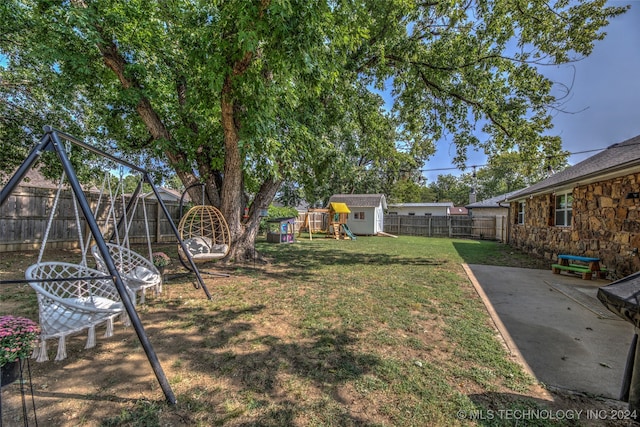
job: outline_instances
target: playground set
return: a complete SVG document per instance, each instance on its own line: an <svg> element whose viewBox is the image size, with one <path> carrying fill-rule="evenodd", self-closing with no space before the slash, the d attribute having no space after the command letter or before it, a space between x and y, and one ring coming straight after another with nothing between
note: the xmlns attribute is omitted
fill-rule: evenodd
<svg viewBox="0 0 640 427"><path fill-rule="evenodd" d="M311 240L314 233L326 234L326 238L332 238L338 240L342 240L347 239L356 240L356 236L352 233L347 224L348 215L351 211L345 203L331 202L328 209L310 209L304 216L303 224L298 231L299 237L302 232L308 232Z"/></svg>

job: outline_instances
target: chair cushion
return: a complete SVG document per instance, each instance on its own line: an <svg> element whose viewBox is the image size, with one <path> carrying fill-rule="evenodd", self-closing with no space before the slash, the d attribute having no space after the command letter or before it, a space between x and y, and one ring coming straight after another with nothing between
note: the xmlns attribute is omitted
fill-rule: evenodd
<svg viewBox="0 0 640 427"><path fill-rule="evenodd" d="M212 240L207 237L195 237L193 238L187 239L183 241L187 249L193 257L194 256L200 254L209 254L212 244Z"/></svg>
<svg viewBox="0 0 640 427"><path fill-rule="evenodd" d="M124 276L125 281L132 280L140 282L156 283L159 279L158 274L157 274L149 269L142 266L137 266L127 274Z"/></svg>
<svg viewBox="0 0 640 427"><path fill-rule="evenodd" d="M227 252L228 248L228 246L224 244L213 244L210 249L210 253L224 254Z"/></svg>

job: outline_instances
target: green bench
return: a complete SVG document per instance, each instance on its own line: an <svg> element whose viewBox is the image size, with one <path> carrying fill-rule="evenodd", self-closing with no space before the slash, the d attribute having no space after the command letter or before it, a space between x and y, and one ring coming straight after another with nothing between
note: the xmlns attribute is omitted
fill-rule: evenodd
<svg viewBox="0 0 640 427"><path fill-rule="evenodd" d="M558 254L558 264L552 264L552 272L559 275L561 271L567 271L581 274L582 278L589 281L595 273L597 279L606 277L607 270L605 268L601 268L599 263L600 259L598 258L580 256L565 254ZM570 261L576 261L589 264L587 265L582 264L571 264Z"/></svg>
<svg viewBox="0 0 640 427"><path fill-rule="evenodd" d="M586 266L582 266L574 264L570 265L552 264L552 272L555 274L559 274L563 270L581 274L582 279L587 280L591 280L593 272L590 268Z"/></svg>

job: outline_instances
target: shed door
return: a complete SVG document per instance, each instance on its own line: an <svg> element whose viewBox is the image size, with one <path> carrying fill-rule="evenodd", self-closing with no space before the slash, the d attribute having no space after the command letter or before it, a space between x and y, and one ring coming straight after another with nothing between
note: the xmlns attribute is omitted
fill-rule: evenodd
<svg viewBox="0 0 640 427"><path fill-rule="evenodd" d="M376 233L384 231L384 223L383 225L384 220L384 216L381 209L377 208L374 210L375 214L374 233Z"/></svg>

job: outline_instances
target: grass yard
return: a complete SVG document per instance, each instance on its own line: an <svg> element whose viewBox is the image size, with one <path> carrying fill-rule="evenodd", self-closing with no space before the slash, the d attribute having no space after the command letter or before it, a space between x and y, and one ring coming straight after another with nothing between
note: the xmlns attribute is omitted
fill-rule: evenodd
<svg viewBox="0 0 640 427"><path fill-rule="evenodd" d="M271 264L225 267L231 278L204 277L214 300L207 300L202 290L194 289L191 278L182 276L174 246L157 246L175 259L167 271L170 278L159 297L148 296L146 304L138 307L140 318L179 402L168 406L133 329L116 324L116 335L110 339L98 338L96 348L84 350L85 334L67 340L68 359L59 362L31 363L39 423L54 426L163 426L167 425L214 426L391 426L476 425L458 414L490 409L532 409L546 407L539 394L540 387L507 355L485 309L460 265L466 262L548 269L548 262L534 259L495 242L413 237L360 237L354 241L336 241L319 237L281 245L260 242L257 249L271 260ZM28 285L6 285L0 294L1 312L37 317L35 297ZM36 253L1 254L0 279L19 278L27 265L35 261ZM3 418L8 426L22 418L17 384L3 389ZM57 251L46 256L77 258L78 253ZM479 425L512 425L496 419L479 421ZM55 357L55 342L49 345L50 358Z"/></svg>

